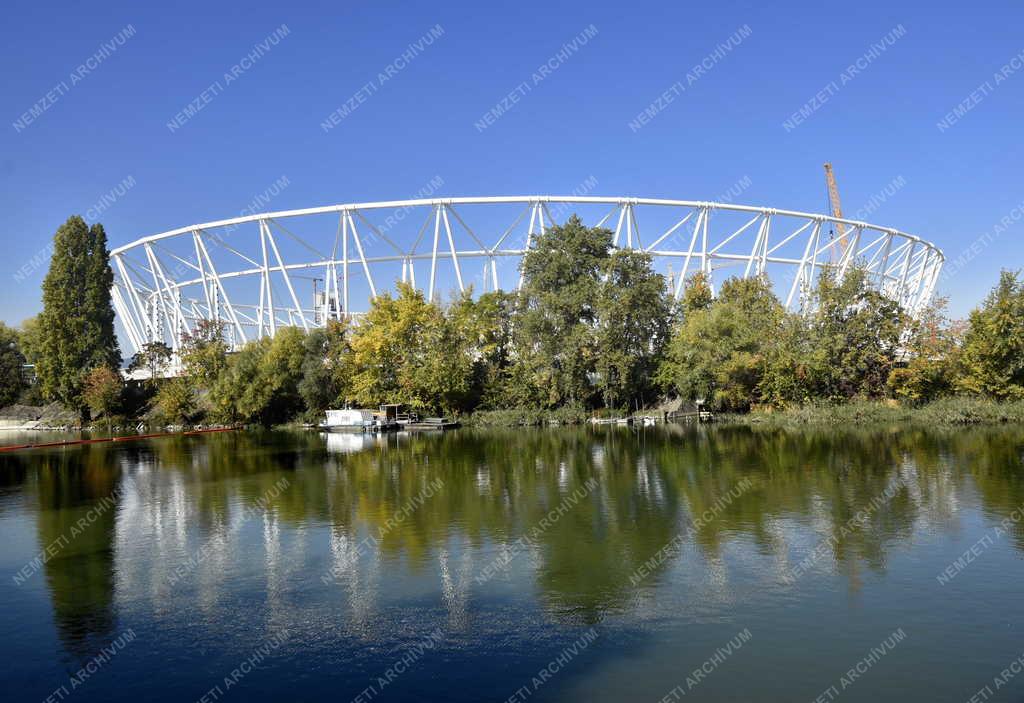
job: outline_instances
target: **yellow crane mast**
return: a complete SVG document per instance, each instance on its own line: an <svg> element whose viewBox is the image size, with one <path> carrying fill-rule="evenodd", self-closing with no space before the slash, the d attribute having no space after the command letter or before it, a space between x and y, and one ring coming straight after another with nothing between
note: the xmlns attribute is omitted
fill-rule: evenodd
<svg viewBox="0 0 1024 703"><path fill-rule="evenodd" d="M831 162L826 162L824 166L826 182L832 217L843 218L839 194ZM839 223L835 223L835 229L838 230L839 242L838 252L836 247L831 247L833 261L839 260L845 252L847 245L845 226ZM836 232L832 232L832 239L835 236Z"/></svg>

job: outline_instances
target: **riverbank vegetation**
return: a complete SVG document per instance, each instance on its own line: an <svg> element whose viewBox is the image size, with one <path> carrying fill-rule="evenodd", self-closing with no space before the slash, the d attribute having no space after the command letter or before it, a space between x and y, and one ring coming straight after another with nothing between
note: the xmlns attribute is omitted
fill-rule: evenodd
<svg viewBox="0 0 1024 703"><path fill-rule="evenodd" d="M164 343L150 343L131 360L131 368L148 370L149 380L117 395L112 373L118 352L109 297L111 276L103 228L73 217L57 231L53 263L43 287L44 312L17 333L0 327L0 399L8 402L31 395L99 416L146 414L162 422L281 423L297 419L315 420L329 407L402 403L424 414L474 415L478 424L526 424L581 421L595 412L626 412L658 406L670 398L700 402L721 413L744 414L763 422L857 421L860 417L899 418L917 406L921 417L1020 419L1024 390L1024 286L1015 273L1004 272L986 300L962 324L947 320L942 299L914 316L880 293L867 273L853 266L842 276L826 267L805 300L806 314L787 312L765 276L712 277L705 269L689 275L678 303L645 252L613 249L610 230L587 227L574 217L538 236L521 263L522 286L518 292L458 293L442 305L405 283L373 300L367 313L353 320L334 320L308 333L289 327L230 352L222 322L200 321L181 339L180 375L163 379L173 355ZM39 382L27 388L15 370L25 360L35 364Z"/></svg>

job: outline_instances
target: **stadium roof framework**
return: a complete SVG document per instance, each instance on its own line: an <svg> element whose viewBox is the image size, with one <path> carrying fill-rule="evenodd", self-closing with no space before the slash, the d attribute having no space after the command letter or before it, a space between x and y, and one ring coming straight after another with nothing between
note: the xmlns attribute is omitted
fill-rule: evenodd
<svg viewBox="0 0 1024 703"><path fill-rule="evenodd" d="M176 351L182 336L202 320L223 320L233 347L293 325L308 329L365 312L371 299L402 280L418 287L433 301L444 291L515 289L523 284L518 263L539 233L577 213L587 225L606 227L614 232L614 246L648 252L676 297L681 296L686 278L698 270L709 275L713 287L728 277L766 274L788 309L807 310L813 303L812 291L817 274L829 266L842 276L855 265L867 270L870 284L915 314L930 300L945 258L940 249L921 238L888 227L812 213L718 202L592 196L512 196L420 199L346 204L250 215L189 226L141 238L110 252L115 278L112 294L117 316L135 352L148 342L163 341Z"/></svg>

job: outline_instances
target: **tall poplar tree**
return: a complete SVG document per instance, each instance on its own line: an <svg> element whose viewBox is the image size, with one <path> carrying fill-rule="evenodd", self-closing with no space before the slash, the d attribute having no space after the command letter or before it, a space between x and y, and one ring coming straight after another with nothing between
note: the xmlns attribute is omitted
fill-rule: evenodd
<svg viewBox="0 0 1024 703"><path fill-rule="evenodd" d="M102 225L95 224L90 228L81 217L76 215L69 218L56 232L50 268L43 282L43 310L39 317L40 347L36 371L46 398L59 401L70 407L85 411L82 394L84 378L91 369L102 366L119 368L121 360L113 323L114 317L110 294L113 276L110 266L106 235Z"/></svg>

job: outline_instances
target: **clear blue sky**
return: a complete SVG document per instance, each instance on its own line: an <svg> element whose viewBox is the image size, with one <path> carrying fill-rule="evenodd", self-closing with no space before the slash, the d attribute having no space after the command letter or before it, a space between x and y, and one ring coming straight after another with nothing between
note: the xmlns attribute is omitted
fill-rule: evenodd
<svg viewBox="0 0 1024 703"><path fill-rule="evenodd" d="M14 3L5 9L0 136L0 209L3 213L0 318L12 325L39 311L43 269L24 275L25 267L70 214L86 212L127 178L134 185L101 215L113 247L143 235L234 215L283 174L290 182L268 209L409 197L437 174L444 178L443 196L567 193L591 175L600 181L594 194L711 200L744 177L751 179L739 202L818 212L826 206L821 162L834 161L846 212L855 211L896 180L902 185L866 219L917 234L940 245L951 260L981 237L980 252L940 285L956 315L964 315L995 282L1000 267L1022 267L1024 222L1013 221L992 245L993 228L1024 202L1019 131L1024 111L1024 8L1015 3L765 2L669 3L410 3L357 1L348 3L244 3L230 9L218 3ZM590 24L598 33L492 126L481 132L473 123ZM435 24L445 33L334 128L325 132L320 123ZM645 108L744 25L753 31L639 131L627 126ZM793 130L782 125L897 26L903 34ZM289 34L228 86L222 74L282 24ZM166 124L217 79L222 90L190 120L172 132ZM73 84L70 75L129 24L134 34ZM24 113L63 82L59 95L33 120L16 128ZM953 125L941 130L938 123L964 100L975 104ZM1005 79L995 83L992 75L1009 66Z"/></svg>

